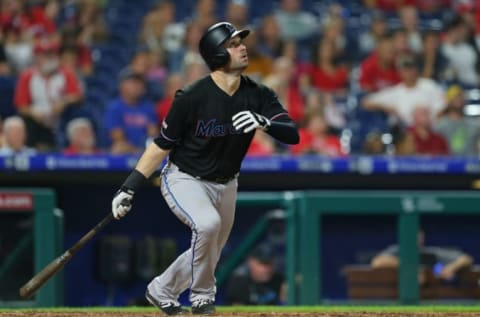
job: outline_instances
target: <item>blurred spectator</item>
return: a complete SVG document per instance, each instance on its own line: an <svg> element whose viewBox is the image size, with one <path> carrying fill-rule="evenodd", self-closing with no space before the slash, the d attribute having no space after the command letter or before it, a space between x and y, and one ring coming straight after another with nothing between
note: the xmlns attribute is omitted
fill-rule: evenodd
<svg viewBox="0 0 480 317"><path fill-rule="evenodd" d="M398 10L405 6L413 6L417 8L422 12L431 14L435 13L449 5L451 1L449 0L404 0L400 1L396 0L363 0L364 5L371 9L378 9L389 13L393 13Z"/></svg>
<svg viewBox="0 0 480 317"><path fill-rule="evenodd" d="M258 49L258 39L256 31L251 31L248 37L246 37L243 41L248 50L248 58L249 62L248 67L246 70L245 75L252 77L256 80L261 81L265 77L271 73L273 68L273 60L271 57L263 55Z"/></svg>
<svg viewBox="0 0 480 317"><path fill-rule="evenodd" d="M456 10L466 24L467 28L466 42L474 49L477 57L476 70L478 74L480 71L480 32L480 14L478 8L480 8L480 1L469 1L462 1L456 2L457 6Z"/></svg>
<svg viewBox="0 0 480 317"><path fill-rule="evenodd" d="M274 15L266 15L262 17L260 25L258 29L259 40L258 43L258 48L259 52L263 54L272 58L276 58L281 56L283 44L283 41L280 34L280 27Z"/></svg>
<svg viewBox="0 0 480 317"><path fill-rule="evenodd" d="M23 116L27 126L28 136L27 145L35 147L40 150L46 150L55 146L54 133L60 119L70 106L77 105L83 96L79 81L73 72L67 68L61 67L58 54L58 44L48 40L39 40L35 47L35 62L34 66L22 72L18 81L15 93L15 104L20 114Z"/></svg>
<svg viewBox="0 0 480 317"><path fill-rule="evenodd" d="M445 77L445 72L448 66L448 62L440 51L440 42L438 33L435 31L425 31L422 38L423 42L422 46L424 51L420 54L421 66L421 77L426 78L430 78L439 82L443 81Z"/></svg>
<svg viewBox="0 0 480 317"><path fill-rule="evenodd" d="M464 20L461 17L457 16L448 24L445 34L441 49L442 54L447 58L449 64L449 68L451 72L447 75L449 80L458 80L462 85L477 86L480 84L480 78L477 66L480 63L479 58L474 48L467 41L468 31L468 27Z"/></svg>
<svg viewBox="0 0 480 317"><path fill-rule="evenodd" d="M69 67L82 77L87 77L91 75L93 71L93 63L90 48L84 43L82 43L79 37L79 30L72 27L65 27L61 33L61 42L62 46L61 51L61 55L62 65Z"/></svg>
<svg viewBox="0 0 480 317"><path fill-rule="evenodd" d="M425 106L417 106L413 111L413 122L409 129L413 136L415 141L415 146L417 154L426 155L445 155L449 154L449 149L446 141L443 136L433 131L432 126L432 120L429 107Z"/></svg>
<svg viewBox="0 0 480 317"><path fill-rule="evenodd" d="M305 127L300 130L300 143L293 145L290 149L292 154L317 154L332 157L345 155L341 146L340 139L335 135L331 134L328 130L329 128L322 113L313 112L307 115L305 119Z"/></svg>
<svg viewBox="0 0 480 317"><path fill-rule="evenodd" d="M303 100L300 91L299 91L294 79L294 66L291 60L286 57L281 57L275 60L272 73L263 80L263 83L274 91L277 95L279 100L289 113L290 116L294 121L299 122L302 120L304 111L303 108Z"/></svg>
<svg viewBox="0 0 480 317"><path fill-rule="evenodd" d="M199 24L193 21L187 24L184 37L180 47L174 51L170 50L168 59L168 63L170 72L180 72L185 71L189 64L194 63L203 63L203 60L199 52L198 48L198 44L202 35L202 30Z"/></svg>
<svg viewBox="0 0 480 317"><path fill-rule="evenodd" d="M157 122L162 122L166 117L170 109L174 97L176 92L184 86L184 79L182 75L178 73L174 73L169 76L166 82L165 89L164 98L157 103L155 107L157 118Z"/></svg>
<svg viewBox="0 0 480 317"><path fill-rule="evenodd" d="M91 123L88 119L84 118L77 118L68 122L67 127L67 134L69 145L69 147L63 150L63 154L70 155L89 155L94 154L100 151L95 147L96 141L95 134Z"/></svg>
<svg viewBox="0 0 480 317"><path fill-rule="evenodd" d="M382 140L382 135L379 133L375 132L371 132L367 134L367 135L362 146L362 153L370 155L381 155L385 154L386 150L386 147Z"/></svg>
<svg viewBox="0 0 480 317"><path fill-rule="evenodd" d="M419 106L425 106L429 108L432 118L435 118L444 107L445 103L444 92L441 87L435 81L425 78L419 78L417 59L412 55L407 54L399 57L397 65L402 82L398 84L368 95L364 98L362 104L365 109L375 111L382 111L392 116L392 119L399 119L401 123L409 126L413 124L413 113L415 108Z"/></svg>
<svg viewBox="0 0 480 317"><path fill-rule="evenodd" d="M463 89L457 85L452 85L446 92L447 105L440 115L440 119L434 124L434 129L446 139L449 145L450 153L457 155L479 155L480 135L480 129L475 119L467 118L464 113L465 97Z"/></svg>
<svg viewBox="0 0 480 317"><path fill-rule="evenodd" d="M396 84L400 82L400 77L396 68L395 61L395 51L393 45L393 38L389 35L384 35L378 39L376 50L369 55L360 65L360 75L359 80L361 89L366 92L373 92Z"/></svg>
<svg viewBox="0 0 480 317"><path fill-rule="evenodd" d="M383 13L379 11L374 11L371 16L371 23L369 28L365 31L360 34L357 39L357 44L359 51L360 57L363 58L369 54L377 47L377 43L388 33L388 25L385 17Z"/></svg>
<svg viewBox="0 0 480 317"><path fill-rule="evenodd" d="M228 282L225 301L227 305L278 305L286 302L286 288L284 276L275 270L275 256L272 247L266 244L261 244L255 248L249 256L245 264L239 267L233 274Z"/></svg>
<svg viewBox="0 0 480 317"><path fill-rule="evenodd" d="M409 131L401 129L396 129L392 134L393 154L396 156L411 156L417 154L415 140L413 134Z"/></svg>
<svg viewBox="0 0 480 317"><path fill-rule="evenodd" d="M323 21L321 36L322 41L330 41L333 45L333 52L336 57L344 62L351 60L351 56L354 52L349 52L350 44L347 37L344 32L344 20L342 17L335 16L329 17Z"/></svg>
<svg viewBox="0 0 480 317"><path fill-rule="evenodd" d="M274 14L280 27L282 38L286 39L301 40L308 38L314 35L319 29L318 19L311 13L306 11L301 11L301 0L280 0L280 9Z"/></svg>
<svg viewBox="0 0 480 317"><path fill-rule="evenodd" d="M157 101L162 98L163 92L161 88L161 82L163 81L164 77L159 80L154 76L150 77L152 69L152 55L155 57L160 58L157 53L151 52L148 48L140 47L135 53L131 59L129 64L125 69L126 72L131 72L143 77L145 87L144 97L152 101ZM162 76L166 76L166 69L162 75Z"/></svg>
<svg viewBox="0 0 480 317"><path fill-rule="evenodd" d="M312 85L321 91L338 95L346 95L348 86L348 76L349 74L348 69L344 64L340 62L336 53L334 44L330 40L324 39L315 45L311 66L308 71L308 75Z"/></svg>
<svg viewBox="0 0 480 317"><path fill-rule="evenodd" d="M430 267L435 275L446 281L452 281L456 276L460 270L470 267L473 263L473 258L469 255L456 248L429 246L425 246L425 235L423 231L420 231L417 236L417 242L419 249L419 255L420 265ZM391 245L374 257L371 262L372 267L377 268L398 268L399 264L399 249L398 245ZM421 283L425 280L421 275L419 281Z"/></svg>
<svg viewBox="0 0 480 317"><path fill-rule="evenodd" d="M225 20L231 23L238 29L242 29L247 28L248 20L249 7L248 2L250 0L229 0L227 6Z"/></svg>
<svg viewBox="0 0 480 317"><path fill-rule="evenodd" d="M0 41L0 76L9 76L11 73L10 65L9 65L6 54L4 45L2 41Z"/></svg>
<svg viewBox="0 0 480 317"><path fill-rule="evenodd" d="M305 98L305 102L304 113L310 113L317 112L322 114L331 130L338 131L345 127L346 123L345 113L338 108L335 103L333 96L329 94L325 94L316 89L311 89L306 92Z"/></svg>
<svg viewBox="0 0 480 317"><path fill-rule="evenodd" d="M22 118L17 116L13 116L5 119L3 126L3 139L2 146L0 149L0 155L32 155L36 153L34 149L26 146L27 133L26 129L25 124Z"/></svg>
<svg viewBox="0 0 480 317"><path fill-rule="evenodd" d="M32 37L36 34L42 34L42 35L54 33L56 29L55 23L45 14L45 10L43 6L38 4L29 3L29 1L23 0L4 0L1 2L0 17L0 23L3 27L8 24L11 24L20 29L20 33Z"/></svg>
<svg viewBox="0 0 480 317"><path fill-rule="evenodd" d="M208 68L204 61L194 60L196 61L192 61L185 65L185 71L184 69L185 79L185 84L188 85L203 77L208 75Z"/></svg>
<svg viewBox="0 0 480 317"><path fill-rule="evenodd" d="M403 7L398 11L402 28L404 29L406 34L408 46L411 51L417 54L422 51L422 43L421 36L418 24L418 14L417 10L415 6L408 5Z"/></svg>
<svg viewBox="0 0 480 317"><path fill-rule="evenodd" d="M200 30L205 30L210 26L218 22L218 20L215 14L216 6L216 0L197 0L194 14L192 18L198 26L199 26Z"/></svg>
<svg viewBox="0 0 480 317"><path fill-rule="evenodd" d="M12 23L9 23L3 26L3 36L5 52L7 60L12 70L15 74L32 65L33 57L32 41L29 37L22 33L20 26Z"/></svg>
<svg viewBox="0 0 480 317"><path fill-rule="evenodd" d="M104 119L104 125L111 142L110 152L114 154L129 153L135 153L145 147L148 138L155 136L158 132L157 123L153 105L146 101L142 97L145 92L145 85L144 76L136 73L126 68L120 75L120 95L107 106Z"/></svg>
<svg viewBox="0 0 480 317"><path fill-rule="evenodd" d="M106 3L106 1L92 0L83 0L79 2L80 6L77 17L76 21L76 25L80 30L79 41L85 45L90 45L96 43L100 43L106 40L109 32L108 32L106 24L103 18L103 7Z"/></svg>
<svg viewBox="0 0 480 317"><path fill-rule="evenodd" d="M396 55L396 56L400 56L404 54L411 53L413 53L409 45L408 38L408 36L406 30L402 28L400 28L393 31L392 35L394 51Z"/></svg>
<svg viewBox="0 0 480 317"><path fill-rule="evenodd" d="M170 37L171 36L166 37L167 30L175 21L175 3L169 0L161 0L156 4L155 8L147 13L143 19L143 24L139 36L142 43L146 45L149 49L154 51L163 50L166 43L166 41L177 40ZM183 37L182 33L178 34L178 36ZM173 43L169 43L170 45L174 45Z"/></svg>
<svg viewBox="0 0 480 317"><path fill-rule="evenodd" d="M254 137L247 152L247 155L252 156L266 156L274 154L276 151L275 143L273 139L266 133L258 129L255 133Z"/></svg>
<svg viewBox="0 0 480 317"><path fill-rule="evenodd" d="M298 53L299 50L296 41L292 40L286 40L282 42L280 57L285 57L296 63L299 62L299 58Z"/></svg>
<svg viewBox="0 0 480 317"><path fill-rule="evenodd" d="M146 74L147 81L154 85L162 85L166 79L168 74L168 71L165 59L164 51L148 51L148 70Z"/></svg>

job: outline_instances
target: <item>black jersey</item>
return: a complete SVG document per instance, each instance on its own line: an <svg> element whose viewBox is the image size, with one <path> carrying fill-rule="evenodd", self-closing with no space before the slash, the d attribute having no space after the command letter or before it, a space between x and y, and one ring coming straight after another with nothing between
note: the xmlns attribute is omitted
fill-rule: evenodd
<svg viewBox="0 0 480 317"><path fill-rule="evenodd" d="M240 111L249 110L263 115L273 121L291 122L290 118L273 91L265 86L255 82L247 76L242 76L240 86L234 94L230 96L217 86L210 76L206 76L187 87L177 92L170 110L162 125L159 136L155 140L155 144L164 149L171 149L169 159L183 171L194 176L209 178L226 178L234 176L240 169L241 163L249 147L255 131L246 134L240 131L235 130L232 124L232 116Z"/></svg>

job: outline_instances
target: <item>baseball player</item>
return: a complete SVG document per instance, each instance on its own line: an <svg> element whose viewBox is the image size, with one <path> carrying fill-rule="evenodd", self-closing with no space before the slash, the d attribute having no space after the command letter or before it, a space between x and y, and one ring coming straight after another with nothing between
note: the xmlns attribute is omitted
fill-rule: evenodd
<svg viewBox="0 0 480 317"><path fill-rule="evenodd" d="M192 230L191 247L177 258L163 273L152 280L145 291L147 300L167 315L186 314L187 310L181 307L177 297L189 288L192 314L207 315L215 313L214 305L216 290L214 273L221 251L227 240L234 220L237 190L237 180L241 164L256 130L261 129L280 141L289 144L296 144L299 140L298 129L272 91L241 74L248 66L247 50L242 41L249 34L249 30L237 30L229 22L221 22L210 27L203 35L199 44L199 51L211 71L209 75L177 92L170 111L162 124L160 133L146 149L136 166L113 198L112 211L116 219L125 216L130 209L134 194L168 155L168 160L161 173L161 191L171 211Z"/></svg>

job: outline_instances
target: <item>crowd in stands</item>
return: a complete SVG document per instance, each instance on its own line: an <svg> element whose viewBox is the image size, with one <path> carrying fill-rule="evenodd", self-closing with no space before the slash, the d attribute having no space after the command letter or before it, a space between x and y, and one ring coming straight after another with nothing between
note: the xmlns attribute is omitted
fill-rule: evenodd
<svg viewBox="0 0 480 317"><path fill-rule="evenodd" d="M0 118L3 125L0 134L0 154L7 155L22 153L59 152L67 155L104 153L119 154L139 153L156 134L171 105L173 97L178 89L209 73L198 51L198 42L205 29L216 22L225 20L252 31L246 39L250 64L245 74L272 89L301 129L301 143L290 147L280 146L265 133L257 131L248 155L290 154L294 155L311 154L330 156L346 156L360 153L378 155L480 155L480 0L353 0L345 1L285 0L268 0L257 3L247 0L203 0L187 1L159 0L0 0Z"/></svg>

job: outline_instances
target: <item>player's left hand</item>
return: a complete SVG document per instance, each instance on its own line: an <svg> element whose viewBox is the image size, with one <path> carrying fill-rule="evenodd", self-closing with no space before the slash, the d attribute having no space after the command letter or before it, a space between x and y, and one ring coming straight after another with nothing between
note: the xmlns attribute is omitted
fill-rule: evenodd
<svg viewBox="0 0 480 317"><path fill-rule="evenodd" d="M243 133L248 133L256 129L260 129L265 131L269 128L271 124L270 120L265 117L264 116L251 111L246 110L237 113L232 117L233 125L236 130L243 131Z"/></svg>

